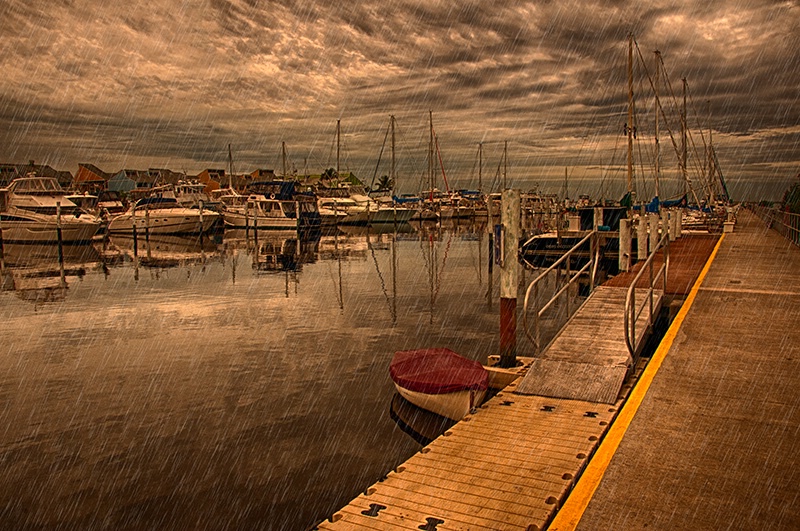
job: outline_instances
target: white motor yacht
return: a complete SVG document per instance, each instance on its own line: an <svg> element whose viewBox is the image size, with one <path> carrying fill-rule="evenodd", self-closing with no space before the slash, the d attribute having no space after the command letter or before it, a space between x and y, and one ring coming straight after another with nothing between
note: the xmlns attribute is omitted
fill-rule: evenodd
<svg viewBox="0 0 800 531"><path fill-rule="evenodd" d="M55 179L47 177L40 177L30 174L26 177L15 179L8 187L0 190L0 227L4 241L18 243L57 243L59 239L63 243L74 243L89 242L99 229L101 223L96 217L85 213L66 197L66 193Z"/></svg>
<svg viewBox="0 0 800 531"><path fill-rule="evenodd" d="M161 234L197 234L209 231L220 219L220 214L213 211L195 208L187 208L180 205L174 197L147 197L139 200L126 212L111 219L107 229L109 233L132 233L134 225L138 233Z"/></svg>
<svg viewBox="0 0 800 531"><path fill-rule="evenodd" d="M256 228L260 230L279 230L296 231L298 227L297 205L295 201L283 200L267 197L261 194L240 195L236 194L229 194L218 197L224 206L223 216L226 228Z"/></svg>

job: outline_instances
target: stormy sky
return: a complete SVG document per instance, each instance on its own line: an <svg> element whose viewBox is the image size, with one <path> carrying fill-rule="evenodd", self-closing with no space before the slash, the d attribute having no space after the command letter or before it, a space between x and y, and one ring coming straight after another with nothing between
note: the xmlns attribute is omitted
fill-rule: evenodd
<svg viewBox="0 0 800 531"><path fill-rule="evenodd" d="M232 145L235 171L282 167L281 142L285 142L291 169L315 174L336 164L336 119L341 120L340 170L355 172L364 182L389 172L389 146L384 144L390 114L396 117L397 178L400 191L415 192L427 186L428 121L431 110L449 186L496 188L505 180L509 186L562 192L566 174L569 194L616 194L625 186L626 141L622 131L627 118L627 35L635 35L636 169L639 195L652 194L653 94L647 75L654 76L657 49L664 62L659 89L665 116L661 118L662 197L679 190L675 144L680 147L679 114L683 76L689 86L690 179L699 182L710 125L720 165L735 198L776 198L800 171L798 89L800 34L800 4L796 1L533 1L366 0L358 2L290 0L130 0L122 3L91 0L5 0L0 7L0 84L0 162L22 163L32 160L76 173L78 162L91 162L104 170L166 168L195 174L205 168L228 168L228 144ZM478 142L483 142L483 165L478 169ZM445 188L440 169L436 185ZM501 159L507 141L507 165Z"/></svg>

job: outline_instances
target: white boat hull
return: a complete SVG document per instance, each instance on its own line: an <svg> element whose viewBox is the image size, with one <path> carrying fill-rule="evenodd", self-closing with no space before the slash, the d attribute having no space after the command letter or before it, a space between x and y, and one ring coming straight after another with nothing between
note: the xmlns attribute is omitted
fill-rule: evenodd
<svg viewBox="0 0 800 531"><path fill-rule="evenodd" d="M54 244L58 242L58 225L56 221L19 221L2 219L0 223L3 241L11 243L36 243L40 244L49 243ZM61 241L67 244L89 242L98 231L101 222L93 220L70 217L61 221Z"/></svg>
<svg viewBox="0 0 800 531"><path fill-rule="evenodd" d="M251 213L248 217L242 213L231 211L225 211L223 215L225 226L232 228L248 228L253 229L257 227L258 230L279 230L284 231L297 229L297 218L277 217L260 217L255 220Z"/></svg>
<svg viewBox="0 0 800 531"><path fill-rule="evenodd" d="M458 421L468 414L472 408L479 406L485 397L486 391L482 390L477 391L463 390L450 393L440 394L430 394L408 390L395 383L395 387L401 396L416 406L452 420Z"/></svg>
<svg viewBox="0 0 800 531"><path fill-rule="evenodd" d="M180 209L179 212L167 212L151 211L149 216L136 214L135 223L137 233L142 234L146 232L150 234L195 234L208 231L219 218L219 214L211 211L203 212L202 221L198 209ZM116 233L129 234L133 232L134 220L130 213L125 213L114 218L109 222L107 230L110 234Z"/></svg>

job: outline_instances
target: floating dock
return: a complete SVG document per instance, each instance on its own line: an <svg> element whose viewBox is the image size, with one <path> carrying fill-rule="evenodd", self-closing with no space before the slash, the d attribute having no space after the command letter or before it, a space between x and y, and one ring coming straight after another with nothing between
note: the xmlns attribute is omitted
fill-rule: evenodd
<svg viewBox="0 0 800 531"><path fill-rule="evenodd" d="M670 273L693 287L659 349L642 373L627 380L613 403L517 393L521 378L318 526L318 529L498 530L691 529L738 528L800 529L800 486L797 466L800 406L800 250L768 229L752 215L744 211L735 232L724 236L697 281L700 251L687 253L685 273L671 254ZM675 295L687 290L675 288Z"/></svg>
<svg viewBox="0 0 800 531"><path fill-rule="evenodd" d="M800 529L800 431L800 250L747 211L740 212L734 232L725 235L704 279L679 313L640 382L631 398L568 501L549 528L553 530L640 529Z"/></svg>

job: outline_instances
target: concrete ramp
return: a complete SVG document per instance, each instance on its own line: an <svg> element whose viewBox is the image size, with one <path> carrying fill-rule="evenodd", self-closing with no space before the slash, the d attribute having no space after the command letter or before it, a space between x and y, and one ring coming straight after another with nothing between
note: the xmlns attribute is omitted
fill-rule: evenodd
<svg viewBox="0 0 800 531"><path fill-rule="evenodd" d="M625 345L624 314L627 288L600 286L594 291L584 304L568 322L544 353L534 360L526 376L522 380L514 393L580 400L602 403L612 403L616 401L626 377L632 369L633 361ZM637 320L635 344L637 353L641 351L649 334L646 311ZM656 315L661 306L663 296L662 292L654 292L654 310ZM636 289L637 305L647 297L648 290Z"/></svg>

